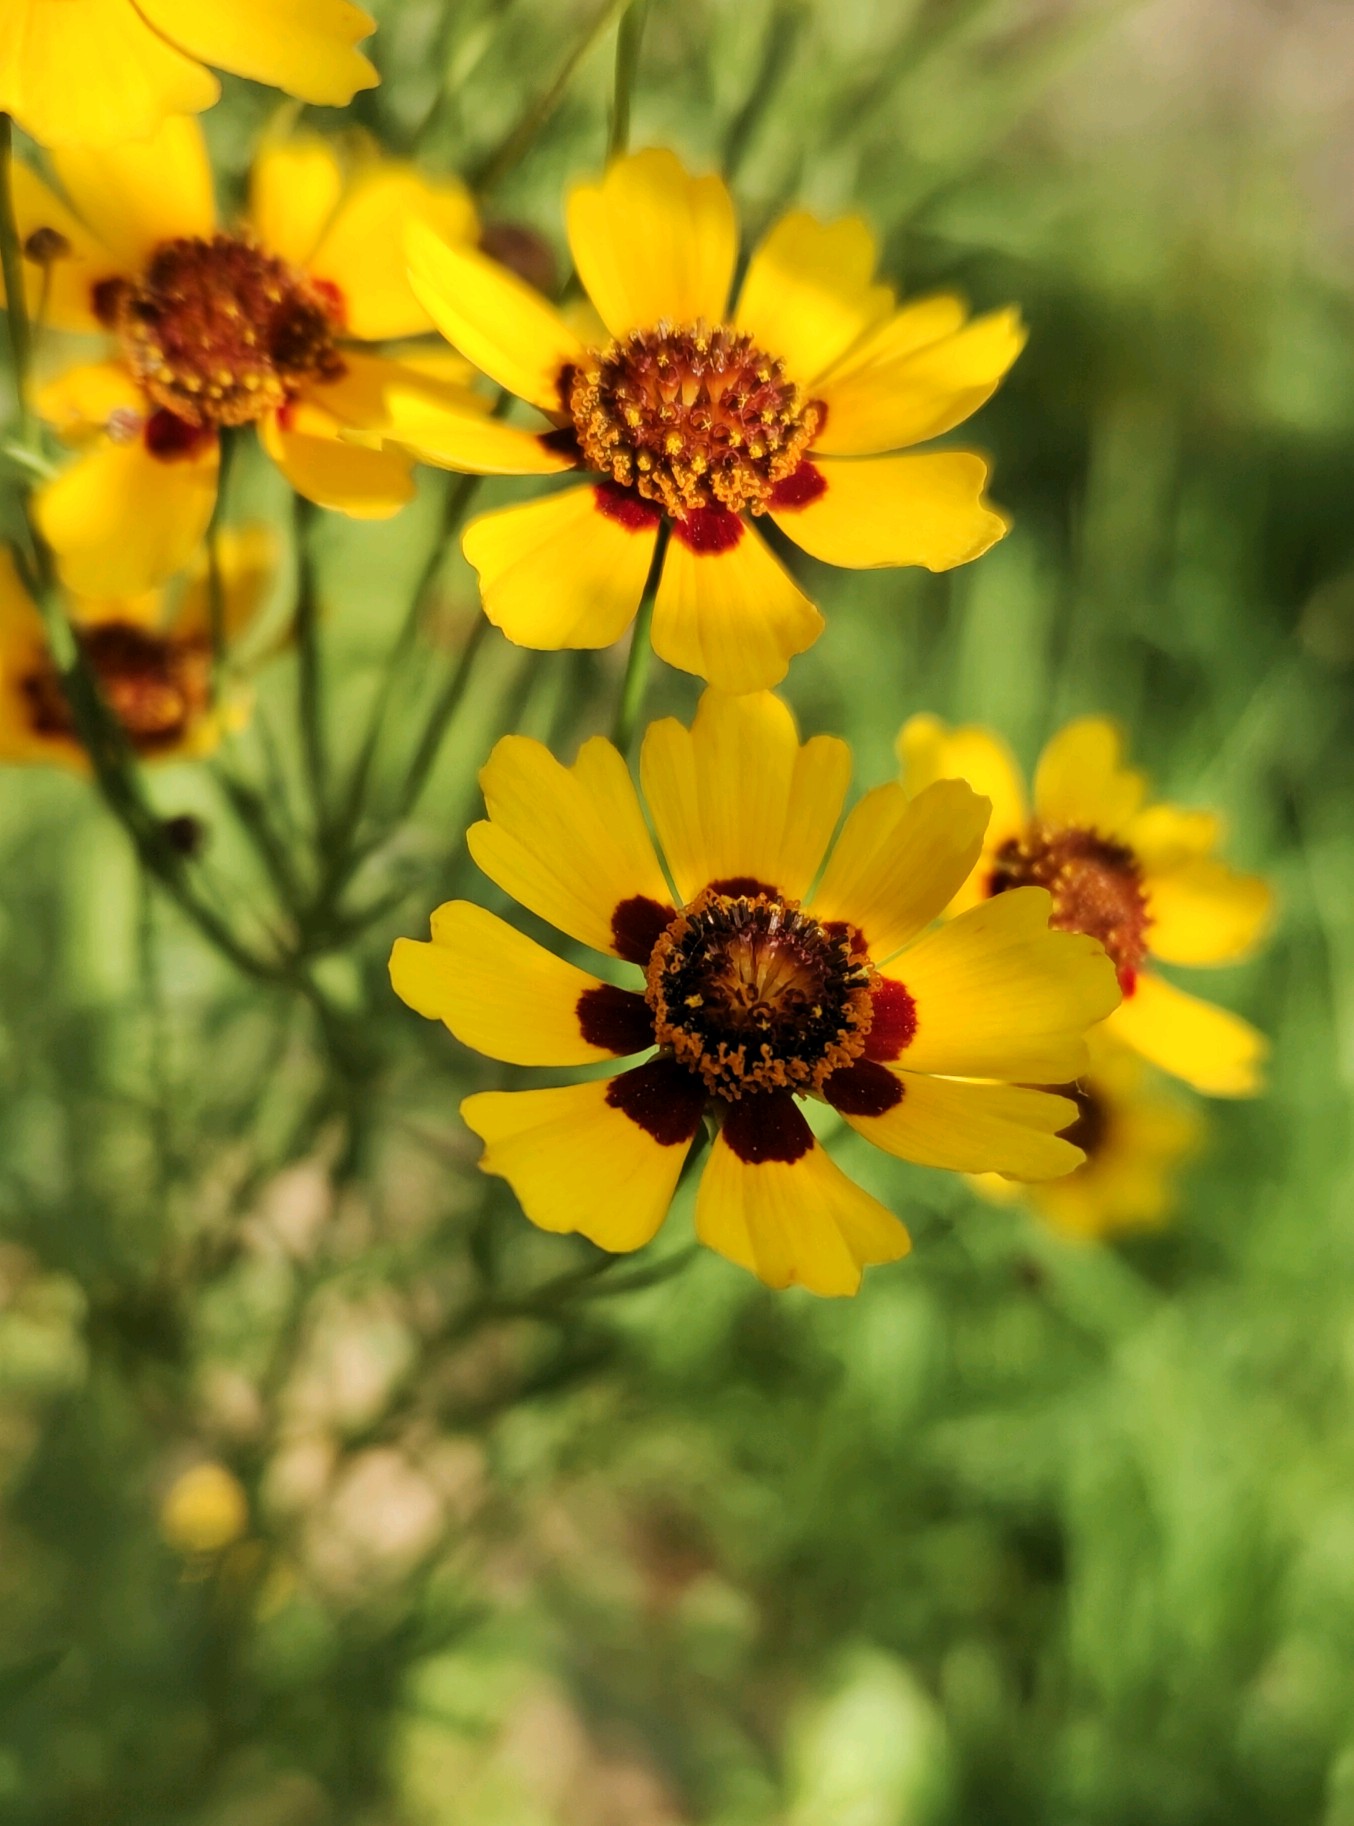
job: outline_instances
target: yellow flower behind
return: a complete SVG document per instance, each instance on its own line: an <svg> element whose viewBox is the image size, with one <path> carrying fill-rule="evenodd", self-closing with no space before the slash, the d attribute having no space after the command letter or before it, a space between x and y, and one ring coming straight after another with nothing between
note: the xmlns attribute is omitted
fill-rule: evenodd
<svg viewBox="0 0 1354 1826"><path fill-rule="evenodd" d="M648 1243L662 1222L693 1141L707 1120L715 1135L696 1198L696 1230L703 1242L777 1288L796 1283L820 1294L854 1294L865 1265L897 1259L909 1246L904 1226L836 1167L800 1111L800 1099L817 1099L885 1152L928 1166L1041 1180L1073 1169L1082 1156L1057 1133L1077 1117L1073 1102L1028 1085L1069 1082L1085 1067L1084 1032L1118 1001L1114 972L1097 942L1049 929L1049 895L1031 887L932 928L980 854L989 803L959 781L940 782L911 801L896 782L866 793L836 832L850 778L850 749L826 735L801 745L789 710L768 692L732 697L707 690L689 730L672 718L650 725L643 742L640 776L663 862L622 755L604 738L585 742L572 768L520 735L500 740L481 775L488 816L468 833L472 857L496 885L575 941L632 967L626 988L564 961L471 901L450 902L433 914L431 943L397 940L390 966L395 991L420 1014L443 1021L463 1043L506 1063L552 1067L610 1064L613 1075L564 1087L471 1095L461 1114L486 1145L481 1168L508 1179L528 1218L545 1230L581 1233L606 1250L629 1251Z"/></svg>
<svg viewBox="0 0 1354 1826"><path fill-rule="evenodd" d="M1201 1144L1204 1126L1199 1115L1153 1086L1147 1066L1136 1055L1106 1039L1093 1036L1091 1067L1068 1093L1078 1106L1078 1119L1063 1135L1084 1151L1086 1162L1059 1180L1021 1186L985 1174L974 1181L983 1195L1002 1203L1017 1198L1028 1204L1056 1231L1072 1241L1102 1240L1158 1227L1170 1217L1176 1204L1176 1177Z"/></svg>
<svg viewBox="0 0 1354 1826"><path fill-rule="evenodd" d="M1216 814L1148 802L1145 777L1124 765L1120 732L1107 718L1089 717L1069 723L1045 748L1034 776L1032 808L1014 758L1000 736L979 726L950 729L930 715L911 718L897 738L905 788L918 793L940 778L963 778L993 801L993 815L981 856L952 905L957 912L1031 882L1052 890L1055 926L1090 933L1104 944L1118 971L1124 999L1107 1024L1112 1035L1164 1070L1217 1097L1257 1094L1268 1042L1240 1017L1188 994L1150 965L1205 967L1235 962L1253 949L1272 919L1273 895L1264 880L1232 871L1214 855L1223 832Z"/></svg>
<svg viewBox="0 0 1354 1826"><path fill-rule="evenodd" d="M480 411L478 398L460 383L469 370L445 353L402 360L364 352L355 345L427 333L432 323L406 282L400 250L408 221L427 217L446 235L472 237L478 229L474 206L459 180L424 178L410 166L373 157L346 173L330 145L308 136L265 143L253 167L248 221L236 231L219 226L206 147L197 121L174 116L146 141L98 152L66 148L52 159L62 197L23 164L14 168L17 223L31 256L25 266L31 306L42 301L55 328L111 336L110 358L61 370L37 395L38 410L77 451L76 460L37 493L36 517L69 586L81 592L137 593L178 572L202 538L215 506L221 431L253 425L290 484L309 500L355 517L389 517L413 496L412 461L404 454L341 441L340 434L384 424L383 392L396 380L410 396ZM54 242L64 250L44 267L32 255Z"/></svg>
<svg viewBox="0 0 1354 1826"><path fill-rule="evenodd" d="M0 10L0 108L43 145L101 147L148 138L169 115L198 113L217 101L221 89L208 64L282 89L304 101L341 107L378 80L374 67L354 47L375 28L372 19L350 0L5 0Z"/></svg>
<svg viewBox="0 0 1354 1826"><path fill-rule="evenodd" d="M539 649L609 646L635 618L661 539L667 536L651 631L658 655L732 693L772 686L822 629L823 618L753 526L764 516L813 557L848 569L916 565L940 572L978 557L1006 532L1007 522L983 500L987 463L969 451L914 451L962 422L992 394L1024 343L1013 309L969 321L963 304L946 295L899 307L892 288L876 279L877 242L859 217L824 224L800 210L783 217L755 250L735 305L729 302L739 247L734 203L719 177L692 177L670 151L650 150L617 159L598 182L575 186L566 207L574 265L605 330L593 341L524 281L467 245L450 245L426 224L409 234L412 285L447 339L490 378L543 415L539 432L410 399L393 414L398 438L429 462L468 472L514 476L586 471L586 483L475 519L463 535L489 618L516 644Z"/></svg>
<svg viewBox="0 0 1354 1826"><path fill-rule="evenodd" d="M180 1553L191 1556L216 1554L233 1545L246 1532L249 1522L248 1498L240 1482L227 1468L212 1460L195 1465L178 1477L165 1496L160 1513L160 1530L166 1542Z"/></svg>
<svg viewBox="0 0 1354 1826"><path fill-rule="evenodd" d="M236 687L213 704L211 695L212 617L205 555L200 554L179 592L159 589L132 596L72 597L67 605L70 621L111 713L118 719L131 747L145 761L197 759L214 750L227 730L240 726L248 712L248 698ZM90 762L76 735L38 610L25 588L9 551L0 547L0 763L48 763L87 773ZM231 639L247 627L263 602L276 570L276 541L265 527L225 531L219 540L224 632Z"/></svg>

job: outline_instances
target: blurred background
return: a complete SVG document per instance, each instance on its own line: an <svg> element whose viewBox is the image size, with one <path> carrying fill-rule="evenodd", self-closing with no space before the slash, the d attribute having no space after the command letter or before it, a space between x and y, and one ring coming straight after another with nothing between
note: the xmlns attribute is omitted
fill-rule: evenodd
<svg viewBox="0 0 1354 1826"><path fill-rule="evenodd" d="M790 202L870 214L904 289L960 288L978 309L1019 301L1033 329L1028 352L972 428L1016 530L980 564L945 577L811 571L829 626L786 685L804 727L847 734L864 784L891 776L897 727L919 709L1000 727L1026 763L1069 714L1114 713L1163 796L1224 811L1233 861L1275 881L1283 914L1258 960L1193 982L1273 1036L1272 1088L1259 1102L1209 1105L1169 1222L1097 1241L1067 1241L1036 1211L841 1141L842 1163L908 1219L916 1249L840 1305L768 1290L690 1243L685 1203L647 1254L608 1270L586 1243L535 1234L499 1183L479 1180L457 1099L504 1076L396 1002L384 977L389 945L452 891L485 892L463 852L475 766L509 725L571 748L609 722L625 654L523 656L492 633L457 673L477 612L473 577L453 551L395 689L371 784L375 837L341 904L313 933L305 991L242 979L149 886L87 783L45 768L5 770L0 789L0 1819L31 1826L1119 1826L1354 1826L1354 821L1354 305L1354 11L1321 0L649 0L631 135L730 171L749 230ZM602 159L616 10L585 0L384 0L375 47L385 83L344 115L306 117L478 178L486 221L529 228L564 278L560 186ZM244 925L284 922L228 789L241 779L305 825L285 575L261 638L256 717L220 765L157 771L156 807L191 820L213 894ZM417 504L381 528L324 525L320 575L327 739L345 766L437 533L448 481L426 473ZM229 194L278 98L237 83L205 121ZM470 685L411 792L408 767L426 717L456 678ZM233 477L233 518L284 517L263 465ZM696 682L655 667L647 709L691 711Z"/></svg>

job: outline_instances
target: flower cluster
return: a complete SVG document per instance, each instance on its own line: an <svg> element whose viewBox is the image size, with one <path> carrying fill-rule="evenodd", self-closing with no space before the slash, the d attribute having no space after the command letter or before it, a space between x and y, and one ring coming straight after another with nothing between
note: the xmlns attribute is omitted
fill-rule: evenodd
<svg viewBox="0 0 1354 1826"><path fill-rule="evenodd" d="M986 497L987 461L941 440L985 404L1020 352L1025 332L1013 308L975 317L952 295L900 302L864 220L786 213L741 260L735 203L721 177L694 175L667 149L624 154L568 193L563 220L582 299L560 304L493 256L468 187L372 149L276 125L260 143L241 206L222 210L198 114L217 96L213 66L338 106L377 77L356 46L372 22L342 0L13 0L0 24L0 108L48 152L6 165L9 313L31 447L30 551L0 557L0 758L91 766L68 680L86 678L134 760L202 758L249 716L249 693L220 663L272 587L278 556L262 528L222 525L222 457L250 428L297 498L357 520L393 516L413 497L418 463L479 477L540 478L537 497L471 518L461 539L489 622L523 649L608 648L633 626L632 666L648 652L707 683L691 725L663 719L643 735L637 791L624 748L594 737L567 766L536 741L505 734L480 774L487 814L467 840L488 880L592 958L561 957L470 899L438 908L430 942L399 939L389 966L398 996L481 1054L517 1066L594 1070L559 1086L472 1094L461 1113L534 1224L625 1252L652 1239L703 1142L694 1224L701 1241L770 1284L843 1295L910 1246L900 1219L835 1165L828 1144L845 1127L897 1158L1029 1192L1059 1228L1084 1237L1159 1219L1195 1126L1147 1080L1145 1061L1216 1097L1255 1094L1265 1042L1239 1017L1185 992L1156 967L1220 965L1254 947L1271 915L1269 889L1217 860L1218 820L1147 800L1115 726L1096 716L1070 724L1044 750L1030 797L999 735L915 715L897 738L902 774L847 805L851 756L834 735L803 741L774 688L824 626L797 551L830 566L950 569L981 557L1009 528ZM41 382L26 367L28 328L41 334Z"/></svg>

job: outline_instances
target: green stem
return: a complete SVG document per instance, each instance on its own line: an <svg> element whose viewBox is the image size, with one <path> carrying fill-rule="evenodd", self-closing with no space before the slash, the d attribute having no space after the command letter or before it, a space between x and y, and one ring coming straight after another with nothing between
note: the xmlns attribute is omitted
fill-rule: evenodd
<svg viewBox="0 0 1354 1826"><path fill-rule="evenodd" d="M788 0L788 4L777 6L769 19L758 71L743 103L730 125L725 145L724 172L730 182L737 177L758 125L790 66L808 15L806 0Z"/></svg>
<svg viewBox="0 0 1354 1826"><path fill-rule="evenodd" d="M31 339L23 270L23 258L14 206L12 182L12 124L8 114L0 114L0 270L3 274L19 433L23 444L32 440L33 424L28 395L28 381L31 353Z"/></svg>
<svg viewBox="0 0 1354 1826"><path fill-rule="evenodd" d="M628 753L643 706L652 658L652 647L650 633L658 577L661 567L664 541L660 538L652 571L633 626L632 637L612 732L612 740L623 755Z"/></svg>
<svg viewBox="0 0 1354 1826"><path fill-rule="evenodd" d="M631 102L647 13L647 0L630 0L619 24L617 35L612 99L607 154L608 163L628 151L631 116Z"/></svg>
<svg viewBox="0 0 1354 1826"><path fill-rule="evenodd" d="M226 610L225 587L220 554L220 536L225 517L227 491L236 441L234 431L224 430L219 434L219 463L216 499L207 535L208 605L212 651L211 698L214 705L219 696L226 657Z"/></svg>
<svg viewBox="0 0 1354 1826"><path fill-rule="evenodd" d="M446 729L460 704L468 687L476 657L489 629L488 619L481 613L476 618L452 674L433 708L409 768L396 810L395 821L402 821L414 809L437 758Z"/></svg>
<svg viewBox="0 0 1354 1826"><path fill-rule="evenodd" d="M296 553L298 576L294 626L298 660L298 717L317 840L322 847L328 832L328 776L323 707L323 675L318 626L319 615L311 537L314 509L298 497L296 519Z"/></svg>
<svg viewBox="0 0 1354 1826"><path fill-rule="evenodd" d="M568 55L551 85L528 109L495 150L476 167L470 177L472 188L482 193L493 189L516 167L530 147L532 142L561 100L579 65L602 36L627 0L607 0Z"/></svg>

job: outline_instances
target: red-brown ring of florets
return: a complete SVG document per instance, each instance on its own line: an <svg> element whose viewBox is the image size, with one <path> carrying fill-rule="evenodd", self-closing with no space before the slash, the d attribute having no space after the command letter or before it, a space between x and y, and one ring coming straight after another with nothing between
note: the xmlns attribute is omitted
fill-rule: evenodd
<svg viewBox="0 0 1354 1826"><path fill-rule="evenodd" d="M612 943L617 955L626 961L647 968L655 945L676 916L675 909L646 896L634 896L616 905L611 918Z"/></svg>
<svg viewBox="0 0 1354 1826"><path fill-rule="evenodd" d="M632 490L623 489L615 483L604 482L594 485L594 502L598 512L630 532L648 532L656 528L662 520L662 511Z"/></svg>
<svg viewBox="0 0 1354 1826"><path fill-rule="evenodd" d="M771 511L794 511L807 507L826 493L828 484L821 470L807 459L791 474L778 483L771 493L768 504Z"/></svg>
<svg viewBox="0 0 1354 1826"><path fill-rule="evenodd" d="M580 996L575 1009L581 1033L587 1043L621 1056L641 1051L654 1044L654 1027L653 1016L642 994L610 984L603 984L587 989Z"/></svg>
<svg viewBox="0 0 1354 1826"><path fill-rule="evenodd" d="M668 1056L660 1055L610 1080L605 1102L622 1112L662 1146L675 1146L690 1142L698 1133L707 1103L707 1093L699 1078Z"/></svg>
<svg viewBox="0 0 1354 1826"><path fill-rule="evenodd" d="M1126 844L1081 827L1051 827L1035 821L1022 835L1008 839L995 854L987 883L989 896L1029 884L1047 889L1053 901L1049 924L1055 929L1082 933L1098 939L1115 965L1123 994L1130 994L1148 950L1147 933L1150 921L1141 865L1134 851Z"/></svg>
<svg viewBox="0 0 1354 1826"><path fill-rule="evenodd" d="M135 752L153 756L177 745L208 710L210 694L210 651L206 642L177 640L128 623L108 622L77 630L77 640L110 711L116 717ZM73 739L76 728L59 675L49 659L19 683L29 709L31 729L38 735Z"/></svg>

